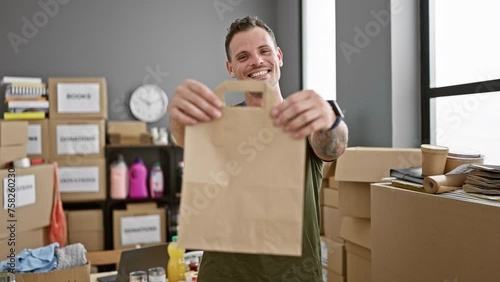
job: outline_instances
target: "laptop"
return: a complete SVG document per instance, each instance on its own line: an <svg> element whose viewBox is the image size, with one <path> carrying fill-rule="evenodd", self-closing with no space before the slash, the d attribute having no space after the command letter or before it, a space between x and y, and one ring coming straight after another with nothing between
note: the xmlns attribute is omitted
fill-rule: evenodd
<svg viewBox="0 0 500 282"><path fill-rule="evenodd" d="M135 271L143 271L147 272L149 268L161 266L161 267L165 268L165 273L167 273L167 265L169 257L167 248L169 243L165 243L141 248L122 251L117 267L117 275L113 275L97 278L99 282L129 282L129 273Z"/></svg>

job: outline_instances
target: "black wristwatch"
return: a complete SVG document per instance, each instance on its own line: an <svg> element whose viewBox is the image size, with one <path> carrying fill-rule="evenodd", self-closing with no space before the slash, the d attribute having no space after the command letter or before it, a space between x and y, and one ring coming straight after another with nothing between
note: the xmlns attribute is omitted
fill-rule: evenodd
<svg viewBox="0 0 500 282"><path fill-rule="evenodd" d="M340 123L343 120L344 116L344 115L340 107L336 101L334 100L327 100L328 104L329 103L337 117L335 121L331 127L330 126L329 130L335 129Z"/></svg>

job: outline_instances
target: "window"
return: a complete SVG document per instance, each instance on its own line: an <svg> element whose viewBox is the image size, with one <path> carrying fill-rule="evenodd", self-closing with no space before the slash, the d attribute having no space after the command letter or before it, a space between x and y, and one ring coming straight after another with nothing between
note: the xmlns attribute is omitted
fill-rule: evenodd
<svg viewBox="0 0 500 282"><path fill-rule="evenodd" d="M500 9L500 0L478 0L473 2L464 0L422 0L421 5L422 97L422 143L428 143L447 146L452 150L472 150L485 154L485 163L493 163L500 164L500 132L497 127L500 122L500 68L500 18L497 14Z"/></svg>
<svg viewBox="0 0 500 282"><path fill-rule="evenodd" d="M305 89L313 89L319 93L324 99L331 100L336 98L336 58L335 46L336 42L335 25L335 1L327 0L308 0L302 2L302 21L303 47L302 45L303 55L303 80Z"/></svg>

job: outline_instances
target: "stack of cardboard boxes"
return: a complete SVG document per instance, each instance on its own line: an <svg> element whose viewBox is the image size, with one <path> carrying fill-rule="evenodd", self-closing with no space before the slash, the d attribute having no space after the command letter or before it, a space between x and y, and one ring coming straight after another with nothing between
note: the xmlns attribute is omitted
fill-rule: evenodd
<svg viewBox="0 0 500 282"><path fill-rule="evenodd" d="M340 236L341 217L339 210L339 184L335 177L336 162L329 162L324 164L323 175L323 181L320 193L321 209L321 231L322 235L321 240L323 271L324 281L333 282L345 282L345 254L344 241Z"/></svg>
<svg viewBox="0 0 500 282"><path fill-rule="evenodd" d="M107 87L105 78L49 78L50 117L49 121L50 161L58 163L59 173L59 185L62 201L66 203L71 202L87 202L104 201L106 197L105 127L105 121L107 117ZM68 211L68 244L79 242L85 245L88 251L104 250L104 241L103 210L85 211L85 214L80 211ZM81 225L82 214L86 221L102 224L93 224L92 230L84 236L77 234Z"/></svg>
<svg viewBox="0 0 500 282"><path fill-rule="evenodd" d="M0 177L2 189L0 196L0 201L2 213L0 225L0 257L4 259L15 255L26 248L34 248L48 244L48 237L47 228L50 224L51 214L53 204L54 174L53 166L49 164L38 165L27 168L8 169L12 161L26 157L26 147L28 139L28 121L0 121L0 160L1 164Z"/></svg>
<svg viewBox="0 0 500 282"><path fill-rule="evenodd" d="M339 185L339 210L342 217L340 231L340 235L345 241L347 273L347 282L371 282L371 196L370 183L379 182L385 177L389 177L390 169L395 168L404 168L421 166L421 149L375 148L352 147L347 149L343 156L338 159L335 174L335 179Z"/></svg>

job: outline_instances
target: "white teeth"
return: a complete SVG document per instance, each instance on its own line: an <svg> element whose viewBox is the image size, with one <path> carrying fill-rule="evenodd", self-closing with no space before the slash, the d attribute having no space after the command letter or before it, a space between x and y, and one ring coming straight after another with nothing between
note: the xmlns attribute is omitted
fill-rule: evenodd
<svg viewBox="0 0 500 282"><path fill-rule="evenodd" d="M262 71L255 73L251 74L251 77L254 77L267 74L269 72L267 71Z"/></svg>

